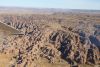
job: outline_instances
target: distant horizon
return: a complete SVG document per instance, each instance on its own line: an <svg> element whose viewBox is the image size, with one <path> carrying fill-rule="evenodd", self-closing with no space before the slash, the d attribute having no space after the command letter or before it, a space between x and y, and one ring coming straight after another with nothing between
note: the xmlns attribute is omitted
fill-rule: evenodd
<svg viewBox="0 0 100 67"><path fill-rule="evenodd" d="M79 9L67 8L49 8L45 7L47 8L43 7L28 7L16 6L0 6L0 8L19 8L32 9L57 9L70 10L95 10L100 11L100 9Z"/></svg>
<svg viewBox="0 0 100 67"><path fill-rule="evenodd" d="M0 2L0 6L9 7L16 7L31 8L47 8L62 9L74 9L89 10L100 10L100 0L75 0L77 1L69 0L1 0Z"/></svg>

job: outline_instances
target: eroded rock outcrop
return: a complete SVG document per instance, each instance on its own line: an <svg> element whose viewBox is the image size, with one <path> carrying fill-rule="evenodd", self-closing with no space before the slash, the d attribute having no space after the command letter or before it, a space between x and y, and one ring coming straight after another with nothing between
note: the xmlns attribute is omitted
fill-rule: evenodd
<svg viewBox="0 0 100 67"><path fill-rule="evenodd" d="M91 34L87 36L87 32L83 30L83 28L80 29L80 27L78 28L73 28L65 26L62 26L58 23L51 23L47 24L43 23L29 22L29 23L22 21L24 22L15 22L17 23L11 22L7 23L7 24L12 26L18 29L24 33L24 35L18 35L11 37L7 37L3 43L4 44L0 45L0 52L6 55L11 55L10 60L8 61L12 62L10 64L11 67L45 67L40 65L42 65L46 63L56 64L60 65L58 63L62 64L63 67L63 63L66 66L70 65L74 66L75 65L77 66L81 64L99 65L100 65L100 52L99 47L95 45L94 40L97 39L99 43L99 32L97 30L99 29L94 30L94 34L93 35ZM90 33L92 32L87 31Z"/></svg>

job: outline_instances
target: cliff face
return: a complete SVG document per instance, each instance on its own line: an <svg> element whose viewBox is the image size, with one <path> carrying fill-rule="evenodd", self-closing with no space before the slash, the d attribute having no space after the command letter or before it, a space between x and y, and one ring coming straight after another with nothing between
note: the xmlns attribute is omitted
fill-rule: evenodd
<svg viewBox="0 0 100 67"><path fill-rule="evenodd" d="M8 60L5 60L9 66L14 67L45 67L50 66L55 67L67 67L71 65L74 66L79 66L81 67L86 64L86 65L90 65L94 66L95 65L99 65L100 63L100 43L100 39L99 30L100 28L97 26L91 25L91 23L87 24L83 23L84 22L80 22L74 27L70 27L66 25L62 25L61 23L47 23L49 24L43 22L39 23L41 22L6 22L4 22L16 28L17 29L21 30L24 34L25 35L16 35L11 37L7 37L3 43L3 44L0 45L1 47L0 51L3 56L5 55L7 59ZM15 18L11 19L13 21L14 19ZM22 19L24 18L22 17L21 17ZM97 40L99 42L96 42ZM88 25L90 26L85 26ZM27 21L27 17L26 20ZM24 19L23 21L25 21ZM95 39L96 41L94 41Z"/></svg>

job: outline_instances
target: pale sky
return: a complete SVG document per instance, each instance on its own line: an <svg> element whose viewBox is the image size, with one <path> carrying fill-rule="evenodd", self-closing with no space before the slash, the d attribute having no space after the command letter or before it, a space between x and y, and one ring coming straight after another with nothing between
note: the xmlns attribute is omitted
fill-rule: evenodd
<svg viewBox="0 0 100 67"><path fill-rule="evenodd" d="M70 9L95 9L93 10L97 9L95 10L100 10L100 0L0 0L0 6L6 6L10 7L8 6L15 7L27 7L40 8L64 8L67 9L65 8Z"/></svg>

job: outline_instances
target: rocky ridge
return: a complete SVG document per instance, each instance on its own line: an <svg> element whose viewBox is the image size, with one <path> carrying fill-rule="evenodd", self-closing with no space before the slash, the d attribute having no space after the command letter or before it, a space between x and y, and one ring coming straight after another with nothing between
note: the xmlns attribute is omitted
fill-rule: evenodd
<svg viewBox="0 0 100 67"><path fill-rule="evenodd" d="M24 33L23 35L17 35L10 37L5 38L5 41L0 46L0 53L6 55L10 56L9 62L8 65L10 67L44 67L51 66L48 64L51 64L52 67L59 67L63 66L62 67L70 66L69 67L79 66L81 67L86 64L87 65L93 66L98 65L100 66L100 50L99 43L100 45L99 34L99 29L100 29L98 25L93 24L89 23L88 24L81 21L81 22L78 23L77 26L73 27L70 27L66 25L62 25L59 23L50 23L28 22L9 22L5 22L5 23L18 29ZM98 42L98 45L95 44L92 39L93 39L96 38ZM87 26L88 25L90 26ZM46 65L48 66L45 66Z"/></svg>

